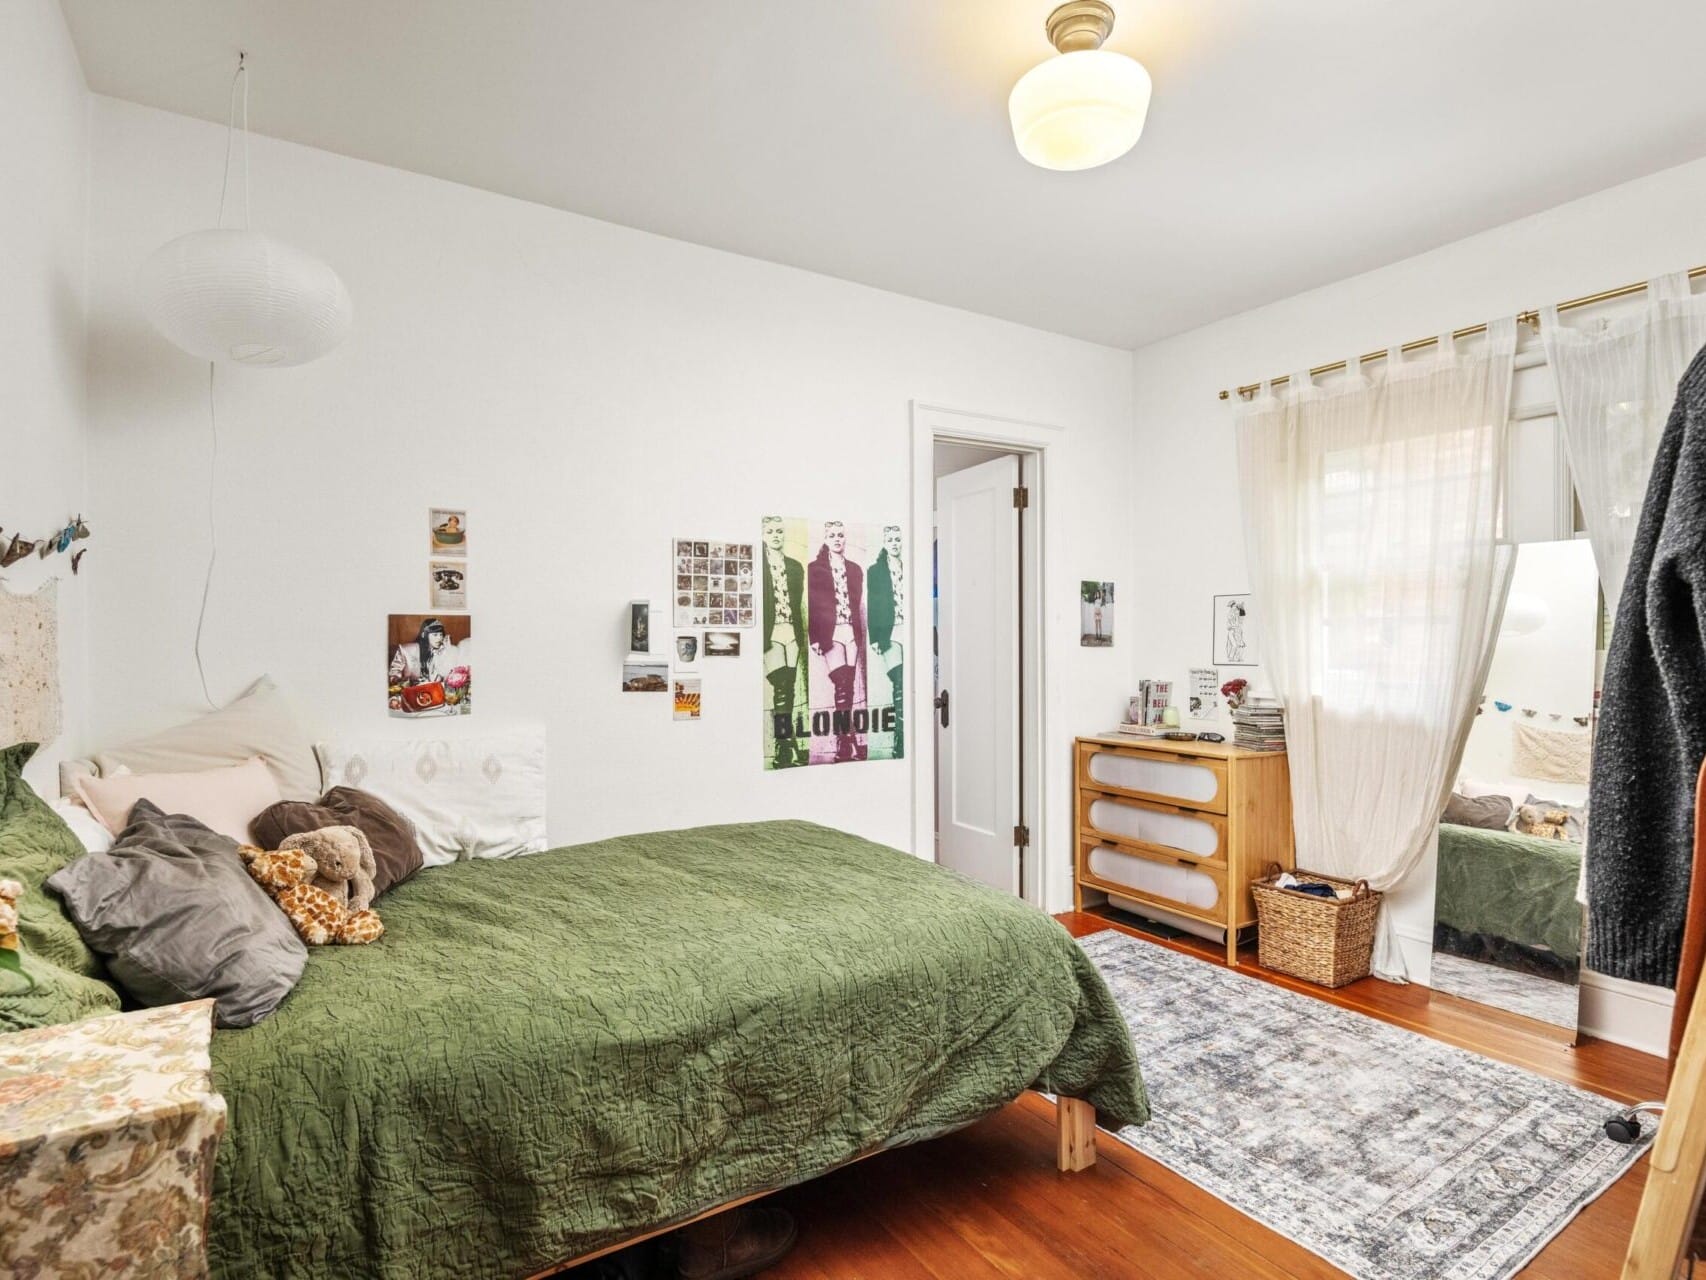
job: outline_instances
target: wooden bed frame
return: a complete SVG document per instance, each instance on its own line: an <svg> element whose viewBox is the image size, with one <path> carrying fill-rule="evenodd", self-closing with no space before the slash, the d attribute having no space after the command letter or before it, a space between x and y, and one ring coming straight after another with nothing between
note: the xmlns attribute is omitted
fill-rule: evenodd
<svg viewBox="0 0 1706 1280"><path fill-rule="evenodd" d="M1096 1128L1094 1106L1085 1100L1057 1096L1057 1168L1064 1173L1082 1172L1096 1163ZM527 1280L546 1280L568 1268L586 1263L773 1194L773 1191L761 1191L740 1197L693 1216L666 1226L643 1232L587 1253L566 1259L530 1276ZM877 1148L854 1157L837 1168L857 1163L889 1148Z"/></svg>

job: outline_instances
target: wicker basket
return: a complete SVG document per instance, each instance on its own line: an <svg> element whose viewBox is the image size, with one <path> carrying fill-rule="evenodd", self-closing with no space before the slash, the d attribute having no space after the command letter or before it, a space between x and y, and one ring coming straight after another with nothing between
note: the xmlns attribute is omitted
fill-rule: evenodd
<svg viewBox="0 0 1706 1280"><path fill-rule="evenodd" d="M1270 863L1268 876L1251 884L1258 912L1259 965L1333 989L1369 975L1377 914L1382 894L1370 890L1365 880L1352 881L1301 871L1291 872L1298 881L1352 889L1354 896L1348 900L1321 898L1273 886L1282 871L1278 863Z"/></svg>

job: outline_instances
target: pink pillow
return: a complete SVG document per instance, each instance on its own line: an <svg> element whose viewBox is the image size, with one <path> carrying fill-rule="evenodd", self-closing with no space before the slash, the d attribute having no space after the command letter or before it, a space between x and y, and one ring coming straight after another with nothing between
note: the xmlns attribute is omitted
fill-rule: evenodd
<svg viewBox="0 0 1706 1280"><path fill-rule="evenodd" d="M239 765L185 773L126 773L105 777L80 776L74 780L74 789L88 810L115 836L127 826L130 810L138 800L146 798L168 814L184 814L240 843L249 843L249 823L264 810L282 799L276 780L258 755Z"/></svg>

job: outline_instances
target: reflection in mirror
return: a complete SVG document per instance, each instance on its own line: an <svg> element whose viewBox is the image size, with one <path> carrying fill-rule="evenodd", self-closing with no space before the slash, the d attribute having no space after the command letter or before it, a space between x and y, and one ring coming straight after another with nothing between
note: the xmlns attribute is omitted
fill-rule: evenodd
<svg viewBox="0 0 1706 1280"><path fill-rule="evenodd" d="M1431 985L1436 989L1575 1031L1584 913L1576 895L1581 875L1598 662L1599 585L1590 546L1585 539L1520 545L1481 703L1468 734L1457 783L1440 822Z"/></svg>

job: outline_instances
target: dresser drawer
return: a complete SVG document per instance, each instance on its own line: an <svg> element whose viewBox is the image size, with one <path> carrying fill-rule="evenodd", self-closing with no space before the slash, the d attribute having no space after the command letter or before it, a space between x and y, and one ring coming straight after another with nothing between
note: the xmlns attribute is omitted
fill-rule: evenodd
<svg viewBox="0 0 1706 1280"><path fill-rule="evenodd" d="M1180 865L1182 861L1138 854L1103 846L1085 846L1080 879L1094 887L1147 902L1223 925L1226 914L1227 881L1224 869L1209 865Z"/></svg>
<svg viewBox="0 0 1706 1280"><path fill-rule="evenodd" d="M1082 819L1087 837L1102 839L1152 852L1166 859L1181 858L1226 866L1228 851L1227 819L1218 814L1131 798L1123 795L1086 789L1081 793Z"/></svg>
<svg viewBox="0 0 1706 1280"><path fill-rule="evenodd" d="M1086 743L1081 745L1079 784L1170 804L1222 813L1227 812L1227 766L1225 760L1157 750L1107 747Z"/></svg>

